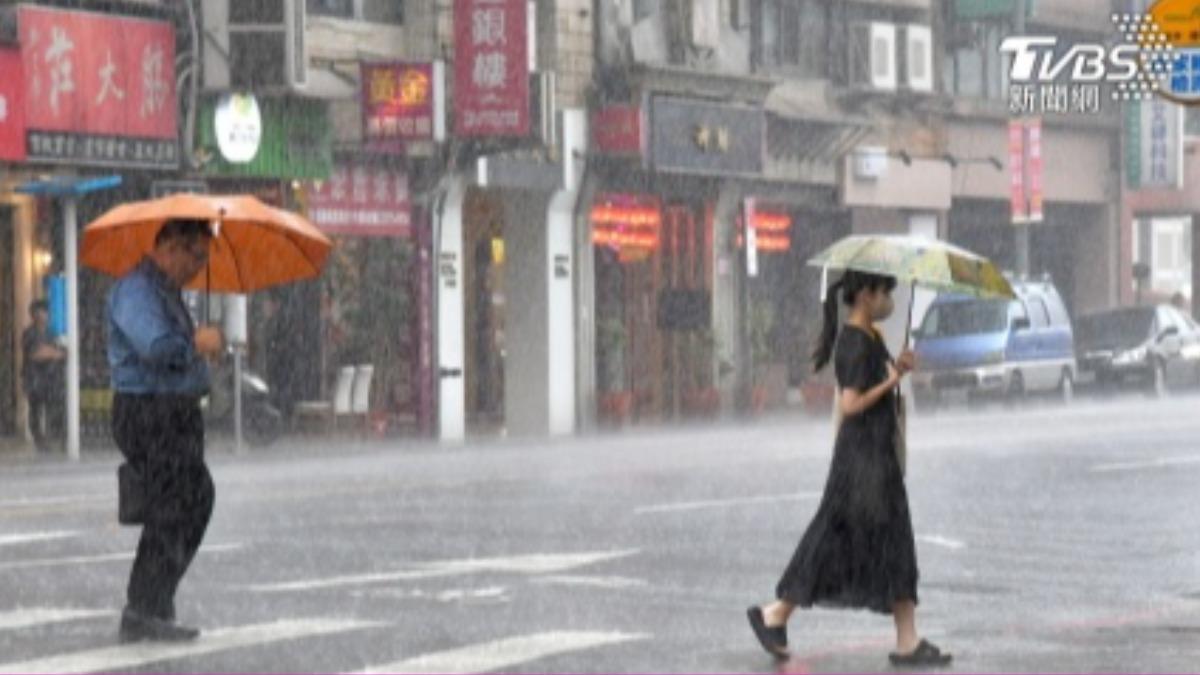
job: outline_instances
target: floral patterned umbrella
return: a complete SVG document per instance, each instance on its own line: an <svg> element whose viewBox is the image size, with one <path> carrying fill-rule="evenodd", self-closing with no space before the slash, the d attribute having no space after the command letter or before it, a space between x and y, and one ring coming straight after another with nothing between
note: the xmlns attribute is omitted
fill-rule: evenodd
<svg viewBox="0 0 1200 675"><path fill-rule="evenodd" d="M908 236L871 236L859 235L845 238L810 260L810 265L831 269L853 270L893 276L903 283L912 283L938 291L968 294L977 297L1016 298L1011 284L989 259L944 242Z"/></svg>
<svg viewBox="0 0 1200 675"><path fill-rule="evenodd" d="M984 298L1013 299L1016 295L1009 281L995 264L986 258L945 242L909 236L879 236L857 235L844 238L808 261L810 265L830 269L851 270L893 276L899 281L941 292L961 293ZM910 301L909 314L909 326L911 326L912 306Z"/></svg>

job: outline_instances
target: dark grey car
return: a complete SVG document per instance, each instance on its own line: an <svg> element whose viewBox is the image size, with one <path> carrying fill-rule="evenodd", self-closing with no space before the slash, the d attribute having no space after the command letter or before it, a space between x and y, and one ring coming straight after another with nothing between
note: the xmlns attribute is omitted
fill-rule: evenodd
<svg viewBox="0 0 1200 675"><path fill-rule="evenodd" d="M1078 319L1074 330L1081 382L1090 382L1103 386L1137 386L1154 395L1166 395L1169 390L1200 385L1200 329L1194 320L1168 305L1126 308L1091 314Z"/></svg>

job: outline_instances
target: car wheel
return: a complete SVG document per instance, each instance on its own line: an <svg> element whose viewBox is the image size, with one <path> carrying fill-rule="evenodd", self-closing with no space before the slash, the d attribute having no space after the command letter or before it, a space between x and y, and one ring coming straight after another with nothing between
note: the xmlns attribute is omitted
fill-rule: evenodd
<svg viewBox="0 0 1200 675"><path fill-rule="evenodd" d="M1156 398L1164 398L1168 396L1169 392L1167 384L1165 366L1162 361L1156 360L1153 366L1153 370L1151 376L1151 395Z"/></svg>
<svg viewBox="0 0 1200 675"><path fill-rule="evenodd" d="M1023 377L1019 371L1013 374L1008 390L1005 395L1005 405L1009 408L1014 408L1018 407L1023 403L1025 395L1025 387Z"/></svg>
<svg viewBox="0 0 1200 675"><path fill-rule="evenodd" d="M1075 392L1075 386L1073 378L1069 370L1064 370L1062 374L1058 392L1062 405L1069 405L1074 402Z"/></svg>

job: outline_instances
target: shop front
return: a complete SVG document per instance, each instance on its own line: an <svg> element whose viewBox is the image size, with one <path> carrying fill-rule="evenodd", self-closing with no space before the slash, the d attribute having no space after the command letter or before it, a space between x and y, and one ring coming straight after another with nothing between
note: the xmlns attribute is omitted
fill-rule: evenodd
<svg viewBox="0 0 1200 675"><path fill-rule="evenodd" d="M152 182L176 173L180 165L175 67L175 32L169 21L22 4L15 11L17 38L13 46L0 47L0 100L4 114L0 114L0 288L5 289L0 304L0 427L0 438L27 437L26 404L19 377L22 356L15 347L30 320L28 308L32 300L51 299L51 317L65 317L67 292L49 293L49 288L66 289L64 215L61 199L26 195L26 189L58 182L114 175L121 186L80 197L75 220L80 226L119 202L149 197ZM65 321L52 321L52 332L59 335L79 369L81 435L86 443L107 443L109 387L105 352L104 299L112 280L81 269L77 278L79 317L77 344L65 335ZM55 433L64 432L65 406L59 406Z"/></svg>
<svg viewBox="0 0 1200 675"><path fill-rule="evenodd" d="M616 106L598 113L593 138L604 157L596 163L598 189L587 207L595 283L595 367L597 418L605 424L652 423L689 418L711 418L731 407L736 396L738 352L742 341L738 320L740 284L745 275L744 256L739 256L737 224L743 209L744 183L763 174L765 119L762 109L669 96L648 96L644 107ZM768 245L781 246L784 232L764 233Z"/></svg>
<svg viewBox="0 0 1200 675"><path fill-rule="evenodd" d="M1118 129L1102 120L1070 127L1053 118L1010 122L986 122L979 120L951 120L948 124L949 151L956 156L984 160L953 166L953 200L947 222L948 240L989 257L1006 270L1017 271L1022 257L1017 228L1028 229L1028 266L1034 278L1050 277L1058 288L1072 315L1111 307L1119 301L1120 253L1119 173L1112 168Z"/></svg>
<svg viewBox="0 0 1200 675"><path fill-rule="evenodd" d="M372 411L373 430L384 433L415 432L421 409L422 383L421 351L429 348L420 326L427 324L427 289L421 278L420 248L407 168L391 158L357 156L350 158L337 157L329 180L304 182L302 205L310 220L336 242L323 282L322 310L324 343L321 371L330 382L345 368L353 367L360 378L371 372L369 407ZM265 354L268 370L286 372L290 358ZM279 345L286 322L272 321L267 340Z"/></svg>
<svg viewBox="0 0 1200 675"><path fill-rule="evenodd" d="M199 174L207 191L216 194L250 194L273 206L302 212L304 183L329 180L333 172L332 127L326 101L288 97L271 97L227 93L206 96L200 101L194 151L200 163ZM248 353L250 367L267 378L277 405L289 416L298 401L320 400L328 395L326 360L329 342L323 310L328 304L324 278L287 286L252 295L247 301ZM198 313L217 322L221 319L224 298L215 298L211 307L196 307ZM287 355L287 367L270 367L282 353ZM196 296L195 302L203 303L203 296Z"/></svg>

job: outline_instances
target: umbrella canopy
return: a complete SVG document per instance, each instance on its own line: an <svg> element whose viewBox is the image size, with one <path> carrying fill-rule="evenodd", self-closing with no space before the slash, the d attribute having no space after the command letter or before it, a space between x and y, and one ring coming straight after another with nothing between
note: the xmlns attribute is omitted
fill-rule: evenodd
<svg viewBox="0 0 1200 675"><path fill-rule="evenodd" d="M844 238L810 260L809 265L832 269L852 270L892 276L904 283L911 283L939 291L962 293L974 296L1011 299L1016 297L1014 290L1003 274L990 260L966 250L944 242L908 236L870 236L859 235Z"/></svg>
<svg viewBox="0 0 1200 675"><path fill-rule="evenodd" d="M301 216L268 206L252 196L217 196L190 194L178 194L169 197L117 206L85 227L80 257L84 265L115 277L125 276L152 250L157 233L166 222L173 219L195 219L212 222L215 235L211 244L208 268L189 283L188 288L227 293L248 293L319 276L333 244L328 238Z"/></svg>

